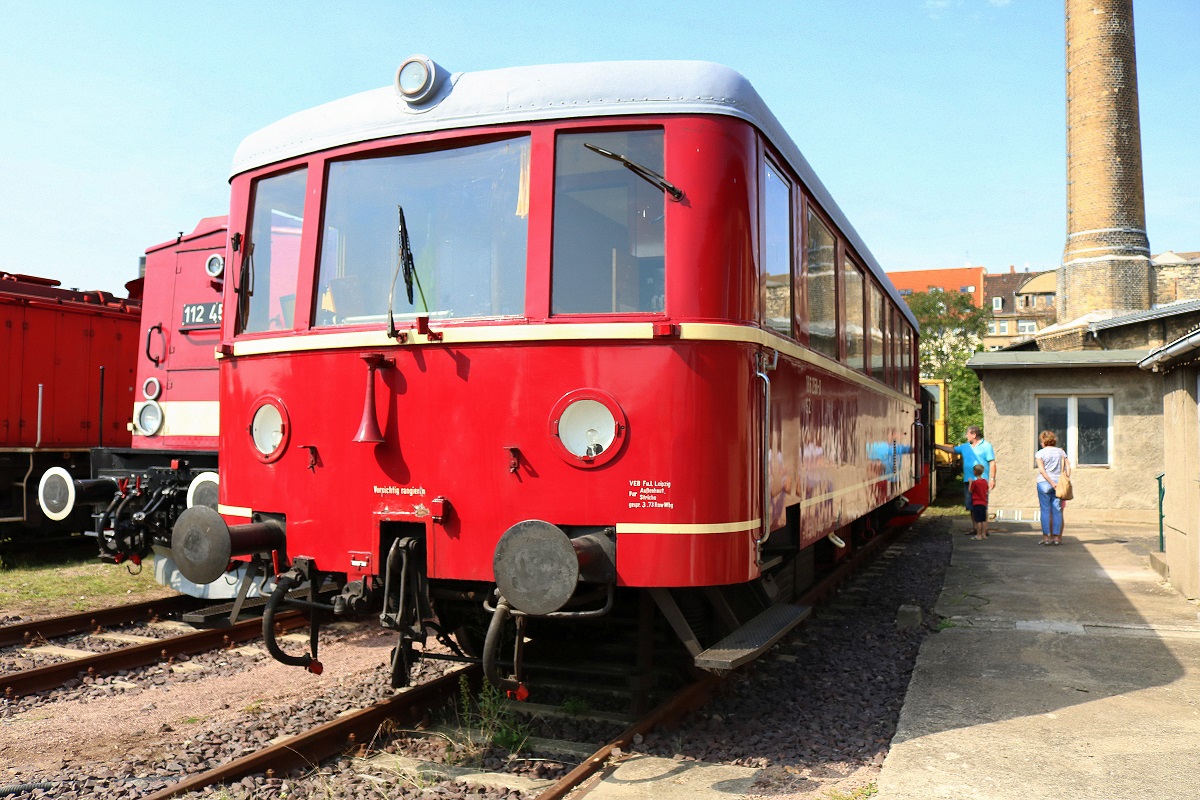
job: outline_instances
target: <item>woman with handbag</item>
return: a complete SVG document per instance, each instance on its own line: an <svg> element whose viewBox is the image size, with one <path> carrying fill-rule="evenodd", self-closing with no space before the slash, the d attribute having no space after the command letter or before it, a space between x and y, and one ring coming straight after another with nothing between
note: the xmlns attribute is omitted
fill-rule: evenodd
<svg viewBox="0 0 1200 800"><path fill-rule="evenodd" d="M1058 447L1055 433L1045 429L1039 436L1041 447L1035 455L1039 476L1037 484L1042 532L1041 545L1060 545L1063 525L1062 499L1070 499L1070 464L1066 452Z"/></svg>

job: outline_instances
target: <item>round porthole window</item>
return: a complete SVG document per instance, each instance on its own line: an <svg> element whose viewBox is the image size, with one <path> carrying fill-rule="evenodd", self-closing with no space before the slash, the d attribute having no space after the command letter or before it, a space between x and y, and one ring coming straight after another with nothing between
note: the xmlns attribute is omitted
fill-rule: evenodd
<svg viewBox="0 0 1200 800"><path fill-rule="evenodd" d="M569 393L558 401L551 413L550 432L557 442L561 453L568 462L583 467L594 467L609 462L619 453L626 437L628 425L624 413L613 397L602 391L591 389L581 389Z"/></svg>
<svg viewBox="0 0 1200 800"><path fill-rule="evenodd" d="M286 410L280 402L272 397L262 400L254 412L249 429L252 444L260 460L270 462L278 459L284 452L289 434Z"/></svg>

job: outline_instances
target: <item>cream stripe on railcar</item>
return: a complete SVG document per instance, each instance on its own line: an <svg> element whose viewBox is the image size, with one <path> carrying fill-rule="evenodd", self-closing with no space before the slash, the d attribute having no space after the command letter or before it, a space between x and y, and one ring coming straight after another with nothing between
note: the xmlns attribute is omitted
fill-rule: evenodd
<svg viewBox="0 0 1200 800"><path fill-rule="evenodd" d="M163 401L158 403L162 410L163 425L153 438L161 438L167 436L192 436L215 437L219 436L219 401ZM141 408L148 404L145 400L134 403L134 420L138 419ZM138 428L134 424L134 436L146 436Z"/></svg>
<svg viewBox="0 0 1200 800"><path fill-rule="evenodd" d="M408 339L402 344L391 338L383 330L280 336L235 341L232 354L239 357L353 348L377 349L412 346L567 341L665 341L654 335L653 323L575 323L571 324L466 325L445 327L434 332L435 340L414 331L405 331ZM914 407L915 400L857 371L817 354L797 343L773 333L749 326L711 323L681 323L679 327L679 340L752 344L779 351L783 355L808 364Z"/></svg>

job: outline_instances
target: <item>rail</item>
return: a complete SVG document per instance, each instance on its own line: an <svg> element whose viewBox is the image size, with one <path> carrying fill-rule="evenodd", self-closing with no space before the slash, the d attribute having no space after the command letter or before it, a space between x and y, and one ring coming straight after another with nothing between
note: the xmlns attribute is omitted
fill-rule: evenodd
<svg viewBox="0 0 1200 800"><path fill-rule="evenodd" d="M607 762L614 750L628 748L638 734L648 733L656 726L669 724L685 714L702 706L710 699L713 690L724 680L712 675L703 677L666 700L613 739L602 746L582 763L539 796L537 800L560 800L601 769Z"/></svg>
<svg viewBox="0 0 1200 800"><path fill-rule="evenodd" d="M254 639L261 636L261 619L255 618L238 623L228 628L206 630L95 654L81 658L0 676L0 693L6 699L58 687L81 672L98 675L144 666L179 655L189 655L212 650L225 645ZM285 629L302 627L307 622L301 612L288 612L275 618Z"/></svg>
<svg viewBox="0 0 1200 800"><path fill-rule="evenodd" d="M367 744L385 721L399 719L407 723L415 721L428 710L452 701L459 695L460 677L465 676L476 690L481 686L482 670L476 665L454 670L430 682L407 689L390 699L351 713L255 752L241 757L210 771L197 774L148 796L142 800L166 800L216 784L227 783L249 775L273 771L281 773L296 769L310 769L323 760L360 744Z"/></svg>
<svg viewBox="0 0 1200 800"><path fill-rule="evenodd" d="M59 637L102 627L129 624L144 620L149 620L166 613L185 612L201 606L205 602L184 594L143 602L10 625L0 627L0 647L4 647L19 644L34 636L45 638Z"/></svg>

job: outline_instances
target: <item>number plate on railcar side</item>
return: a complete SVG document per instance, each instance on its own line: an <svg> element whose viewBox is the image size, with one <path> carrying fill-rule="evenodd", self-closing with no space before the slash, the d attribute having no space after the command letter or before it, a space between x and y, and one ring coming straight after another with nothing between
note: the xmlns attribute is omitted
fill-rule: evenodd
<svg viewBox="0 0 1200 800"><path fill-rule="evenodd" d="M216 327L220 325L222 316L222 305L219 301L210 303L200 303L184 304L182 308L182 320L181 329L191 329L207 327Z"/></svg>

